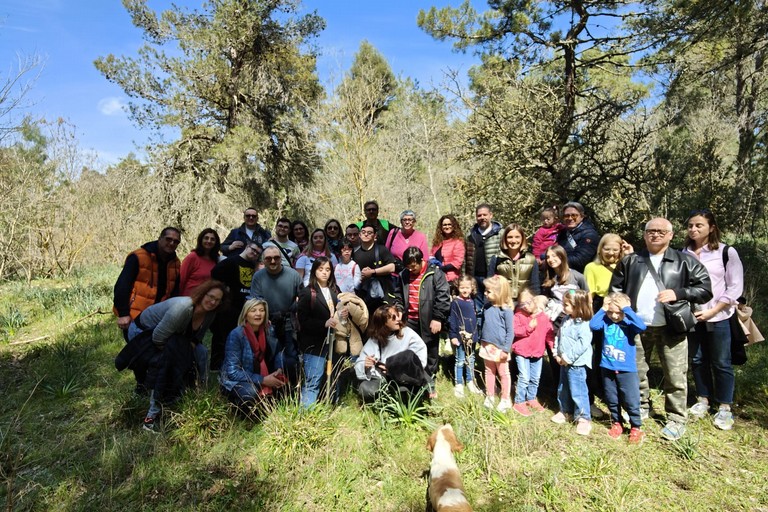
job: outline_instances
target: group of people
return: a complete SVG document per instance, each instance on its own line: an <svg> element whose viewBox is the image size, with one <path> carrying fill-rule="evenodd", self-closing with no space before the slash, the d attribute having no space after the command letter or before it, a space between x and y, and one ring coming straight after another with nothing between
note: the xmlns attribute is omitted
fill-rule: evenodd
<svg viewBox="0 0 768 512"><path fill-rule="evenodd" d="M175 253L181 234L176 228L165 228L158 239L130 253L115 286L114 313L128 343L115 362L119 369L132 368L137 378L136 392L149 396L150 406L143 427L154 430L162 402L173 401L188 385L206 383L208 369L217 372L221 391L244 411L268 397L299 389L301 407L311 407L326 389L329 399L337 400L349 378L365 401L393 388L405 392L421 390L434 399L441 338L447 338L454 350L454 394L485 393L484 406L527 416L544 409L538 399L544 356L548 359L559 408L554 423L575 422L578 434L590 434L594 396L601 398L611 413L610 437L621 438L627 417L630 443L643 442L642 422L651 412L647 365L655 347L664 373L666 423L660 435L673 441L683 436L688 416L705 417L712 411L715 426L730 430L735 379L730 357L730 319L743 289L743 269L736 249L724 245L714 215L706 209L692 212L685 224L687 234L682 252L670 248L674 228L666 218L651 219L644 228L645 249L636 251L616 233L600 236L580 203L568 202L562 209L544 208L540 226L530 239L519 222L501 226L487 203L476 206L476 222L465 236L455 215L442 215L431 238L416 228L416 212L403 210L399 226L378 217L379 205L373 200L364 205L365 220L343 226L334 218L310 232L304 222L278 218L273 235L259 224L257 209L246 208L242 225L232 230L222 243L213 228L201 231L195 248L181 263ZM698 402L687 408L687 374L690 357ZM670 314L694 317L690 330L679 330ZM476 362L483 362L484 386L476 385ZM210 357L201 340L209 327L212 333ZM516 392L512 398L512 375L516 375ZM337 369L352 366L352 376Z"/></svg>

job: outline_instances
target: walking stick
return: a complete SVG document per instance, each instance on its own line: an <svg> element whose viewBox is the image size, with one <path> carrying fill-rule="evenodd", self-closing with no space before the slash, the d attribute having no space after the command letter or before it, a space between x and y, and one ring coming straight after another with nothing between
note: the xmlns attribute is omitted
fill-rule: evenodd
<svg viewBox="0 0 768 512"><path fill-rule="evenodd" d="M326 341L328 348L326 364L326 382L327 398L330 404L332 401L331 385L332 363L332 358L333 350L331 332L333 330L329 325L326 337Z"/></svg>

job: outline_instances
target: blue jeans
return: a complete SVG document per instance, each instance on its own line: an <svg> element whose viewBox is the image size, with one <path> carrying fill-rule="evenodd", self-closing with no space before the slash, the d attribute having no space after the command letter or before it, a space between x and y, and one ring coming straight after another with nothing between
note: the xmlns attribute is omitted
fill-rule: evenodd
<svg viewBox="0 0 768 512"><path fill-rule="evenodd" d="M521 403L536 399L542 367L542 358L532 358L516 355L515 359L518 371L515 400L515 403Z"/></svg>
<svg viewBox="0 0 768 512"><path fill-rule="evenodd" d="M303 356L304 380L301 387L301 396L300 403L302 408L308 408L317 402L318 396L320 392L325 372L327 356L327 347L324 347L320 356L306 353Z"/></svg>
<svg viewBox="0 0 768 512"><path fill-rule="evenodd" d="M600 368L603 381L604 395L605 401L610 412L612 423L622 423L621 411L622 407L626 410L632 427L640 428L642 424L640 413L640 400L639 379L636 372L619 372L603 368Z"/></svg>
<svg viewBox="0 0 768 512"><path fill-rule="evenodd" d="M694 332L688 334L689 352L697 396L713 400L719 404L732 404L735 385L735 375L731 360L731 333L729 319L716 322L700 322L696 324Z"/></svg>
<svg viewBox="0 0 768 512"><path fill-rule="evenodd" d="M558 389L558 402L560 407L560 411L564 414L572 414L574 421L581 419L591 420L589 399L586 378L586 366L560 366L560 381Z"/></svg>
<svg viewBox="0 0 768 512"><path fill-rule="evenodd" d="M467 356L463 342L460 339L459 346L454 346L455 362L455 383L462 385L466 383L472 382L475 363L475 357L474 350Z"/></svg>

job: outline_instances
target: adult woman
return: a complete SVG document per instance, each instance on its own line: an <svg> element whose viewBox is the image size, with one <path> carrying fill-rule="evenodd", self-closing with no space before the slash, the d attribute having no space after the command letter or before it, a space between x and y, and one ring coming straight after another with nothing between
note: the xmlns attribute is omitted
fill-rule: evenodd
<svg viewBox="0 0 768 512"><path fill-rule="evenodd" d="M423 255L427 255L428 251L426 236L423 232L415 229L416 221L416 216L414 211L409 209L402 212L400 218L401 228L392 228L389 233L385 244L392 254L403 262L406 250L412 247L416 247L420 249Z"/></svg>
<svg viewBox="0 0 768 512"><path fill-rule="evenodd" d="M309 281L307 286L299 291L297 315L300 328L298 338L299 351L303 354L304 378L301 389L301 405L306 408L314 404L317 400L320 391L329 348L328 344L334 342L329 340L328 331L336 327L338 320L336 316L337 292L335 279L329 257L319 256L313 261L309 275Z"/></svg>
<svg viewBox="0 0 768 512"><path fill-rule="evenodd" d="M683 252L697 258L706 268L710 276L713 298L695 312L697 323L693 332L688 334L689 350L692 360L692 368L698 401L689 411L692 416L702 418L708 415L712 400L720 405L713 419L714 426L723 430L731 429L734 421L731 409L735 385L735 377L731 357L731 341L730 318L735 312L737 300L743 293L743 267L737 252L733 247L727 247L727 257L724 253L726 246L721 243L721 234L714 216L709 210L694 210L687 220L687 235Z"/></svg>
<svg viewBox="0 0 768 512"><path fill-rule="evenodd" d="M369 339L365 344L355 364L355 370L359 383L358 389L364 401L373 401L389 379L394 380L401 392L416 391L428 383L425 369L427 362L427 347L416 332L404 325L401 311L396 306L384 305L376 309L369 325ZM412 382L411 386L403 385L403 382Z"/></svg>
<svg viewBox="0 0 768 512"><path fill-rule="evenodd" d="M306 247L296 262L295 268L303 280L303 286L308 286L311 274L310 270L317 257L325 257L329 259L334 267L337 263L336 256L331 252L326 241L325 232L319 228L313 231L311 237L311 244Z"/></svg>
<svg viewBox="0 0 768 512"><path fill-rule="evenodd" d="M518 224L512 223L507 226L502 233L500 244L500 254L492 257L489 266L488 277L498 274L504 277L509 281L511 298L516 301L518 295L521 290L528 288L534 296L540 294L540 289L538 265L536 258L528 249L528 245L524 229Z"/></svg>
<svg viewBox="0 0 768 512"><path fill-rule="evenodd" d="M273 329L268 320L268 305L265 300L258 298L247 300L240 313L236 328L231 331L226 342L224 363L219 378L221 390L236 407L247 412L263 397L270 395L285 384L287 380L283 374L281 355L278 351L278 342Z"/></svg>
<svg viewBox="0 0 768 512"><path fill-rule="evenodd" d="M341 247L340 247L343 236L340 222L335 219L330 219L325 223L324 231L330 251L338 258L340 254Z"/></svg>
<svg viewBox="0 0 768 512"><path fill-rule="evenodd" d="M464 236L460 226L454 215L449 214L442 216L439 220L434 234L430 251L430 260L437 260L440 269L444 272L449 283L453 283L458 279L465 256Z"/></svg>
<svg viewBox="0 0 768 512"><path fill-rule="evenodd" d="M207 380L207 350L202 343L204 336L215 317L216 312L224 306L228 295L226 285L220 281L208 280L197 287L190 297L175 297L151 306L145 310L134 320L129 328L130 343L152 342L143 357L133 362L144 370L146 387L150 392L150 406L144 422L144 429L154 431L156 419L160 412L158 400L171 401L179 397L183 393L190 370L196 369L198 384L205 384Z"/></svg>
<svg viewBox="0 0 768 512"><path fill-rule="evenodd" d="M197 244L194 250L185 257L181 265L180 272L180 285L181 295L186 296L191 295L192 291L203 282L210 279L212 270L218 261L221 242L218 234L214 229L206 228L197 236Z"/></svg>
<svg viewBox="0 0 768 512"><path fill-rule="evenodd" d="M309 240L308 236L309 232L307 226L304 222L299 220L294 220L291 224L289 239L297 244L300 250L303 251L309 244Z"/></svg>

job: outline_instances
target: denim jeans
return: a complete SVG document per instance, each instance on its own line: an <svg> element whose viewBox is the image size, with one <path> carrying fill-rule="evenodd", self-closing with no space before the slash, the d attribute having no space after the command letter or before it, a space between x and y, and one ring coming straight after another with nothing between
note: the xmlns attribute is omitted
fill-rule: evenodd
<svg viewBox="0 0 768 512"><path fill-rule="evenodd" d="M621 410L626 410L629 417L630 426L640 428L642 424L640 413L640 400L639 379L636 372L620 372L603 368L599 368L603 379L604 397L610 412L612 423L622 423Z"/></svg>
<svg viewBox="0 0 768 512"><path fill-rule="evenodd" d="M464 344L460 339L459 346L454 346L455 364L455 383L462 385L466 383L472 382L475 363L475 356L474 349L468 357L467 356Z"/></svg>
<svg viewBox="0 0 768 512"><path fill-rule="evenodd" d="M300 403L302 408L307 408L316 403L319 395L324 378L327 356L327 347L324 347L320 356L307 353L303 354L304 380L301 387L301 396Z"/></svg>
<svg viewBox="0 0 768 512"><path fill-rule="evenodd" d="M586 376L586 366L560 366L560 381L558 389L558 401L560 408L560 412L567 414L572 414L574 421L581 419L591 420L590 409Z"/></svg>
<svg viewBox="0 0 768 512"><path fill-rule="evenodd" d="M696 324L694 332L688 334L689 352L697 396L713 400L717 403L730 405L733 401L733 397L735 385L735 375L731 360L731 333L729 319L716 322L701 322Z"/></svg>
<svg viewBox="0 0 768 512"><path fill-rule="evenodd" d="M518 371L516 388L515 403L521 403L536 399L542 367L542 358L530 358L516 355L515 359Z"/></svg>

